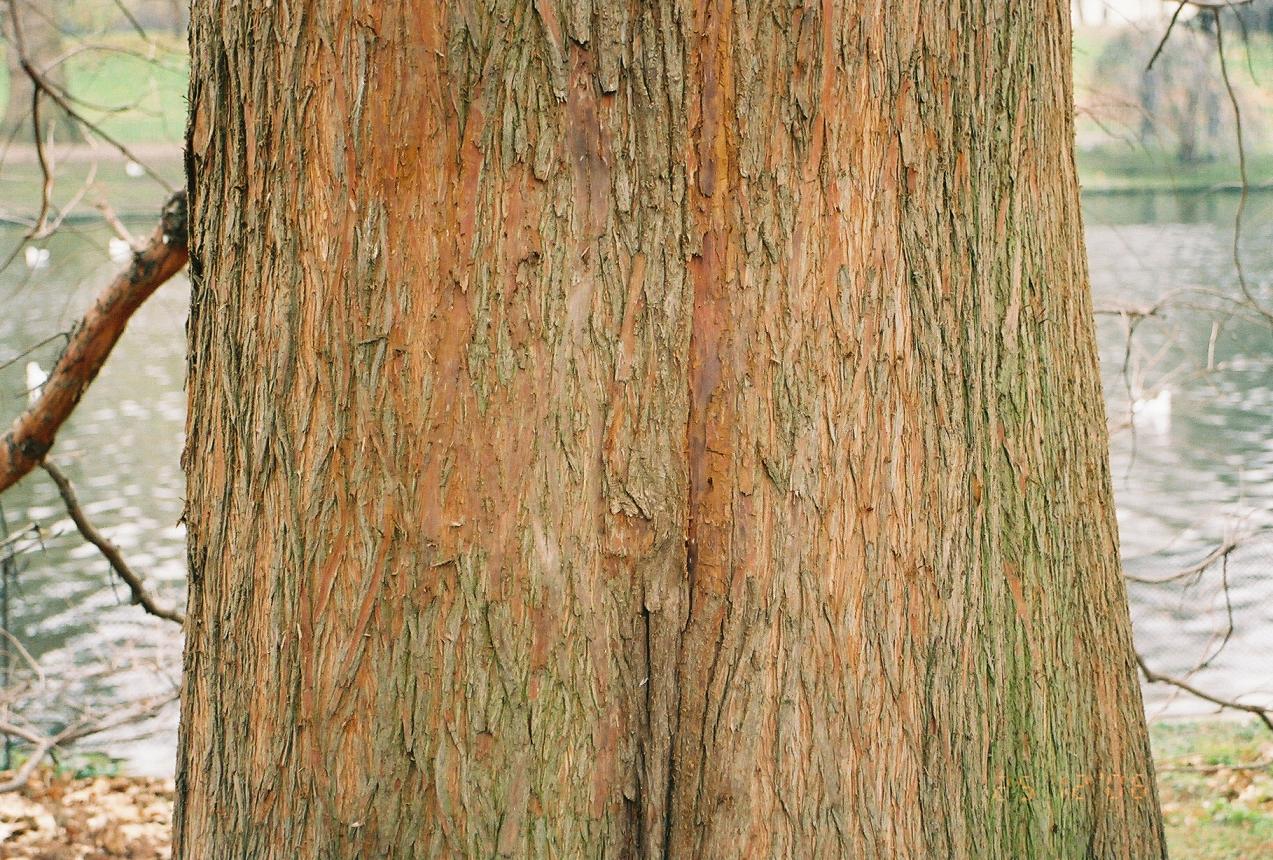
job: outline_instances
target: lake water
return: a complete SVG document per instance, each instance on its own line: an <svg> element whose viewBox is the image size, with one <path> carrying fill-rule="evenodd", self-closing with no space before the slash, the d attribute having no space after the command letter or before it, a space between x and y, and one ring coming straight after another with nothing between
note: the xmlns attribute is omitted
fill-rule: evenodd
<svg viewBox="0 0 1273 860"><path fill-rule="evenodd" d="M71 477L86 515L118 546L132 567L145 576L158 601L170 606L184 603L185 535L179 526L184 480L179 463L184 427L185 397L183 392L187 283L183 275L162 288L138 311L97 380L60 434L51 457ZM70 663L121 667L113 683L129 696L154 695L177 684L180 667L180 638L172 627L127 604L128 595L97 550L84 542L68 519L55 486L40 470L0 496L9 532L18 533L31 521L42 523L42 538L19 541L18 575L9 588L9 628L44 665L51 685ZM105 225L67 225L40 246L49 251L48 267L29 270L21 257L0 278L0 363L47 336L68 331L120 265L109 260ZM112 733L100 746L128 759L130 768L151 773L171 772L177 711L174 704L153 721ZM24 365L33 357L48 370L62 347L59 339L0 372L0 416L5 427L26 404ZM103 707L116 699L91 678L63 692L48 690L51 710L65 714L68 707ZM23 234L19 228L0 228L0 255L7 255ZM147 234L154 223L136 225L137 232Z"/></svg>
<svg viewBox="0 0 1273 860"><path fill-rule="evenodd" d="M1157 580L1188 569L1218 547L1236 540L1240 544L1227 558L1200 575L1164 585L1128 584L1137 642L1151 669L1179 676L1192 672L1194 685L1218 695L1273 705L1273 576L1269 575L1273 552L1273 474L1273 323L1235 302L1242 294L1231 255L1237 194L1088 196L1084 203L1094 300L1098 308L1163 306L1161 313L1135 324L1129 352L1127 319L1105 314L1097 317L1106 395L1112 426L1111 453L1125 570L1132 577ZM1273 315L1273 193L1252 194L1245 213L1241 252L1248 287L1261 308ZM1151 713L1208 714L1215 708L1157 684L1145 689ZM1129 428L1129 401L1146 402Z"/></svg>
<svg viewBox="0 0 1273 860"><path fill-rule="evenodd" d="M1231 298L1239 295L1230 255L1235 196L1145 194L1087 198L1084 204L1095 299L1098 307L1147 306L1171 294L1171 306L1137 325L1129 353L1125 319L1108 314L1097 318L1112 424L1126 424L1129 402L1137 398L1154 403L1113 436L1113 464L1126 570L1138 578L1162 578L1187 567L1236 534L1248 536L1225 564L1169 586L1130 584L1138 644L1153 669L1183 675L1206 663L1192 681L1219 694L1273 703L1273 577L1268 576L1273 542L1259 533L1273 522L1273 324L1234 313ZM184 324L189 285L182 279L165 286L139 312L101 375L61 435L53 455L75 482L86 512L146 577L161 603L179 605L183 594L182 475L178 464L184 420ZM107 661L123 667L113 673L118 689L132 695L171 689L178 681L180 641L171 627L126 604L105 563L64 518L61 502L47 477L38 472L2 496L7 526L14 533L33 520L44 524L42 545L22 540L18 577L9 596L10 628L57 678L59 665ZM21 260L0 278L0 363L47 335L67 330L118 266L108 259L103 225L67 227L43 245L50 253L50 267L28 271ZM153 722L117 732L99 745L124 757L134 772L171 772L177 710L172 705ZM1273 307L1273 195L1254 195L1248 210L1244 254L1251 287ZM1210 714L1214 708L1160 686L1146 689L1151 714ZM24 358L0 372L0 422L7 424L24 400ZM111 692L87 681L62 694L59 706L111 701ZM0 254L7 254L22 232L0 228ZM49 344L34 355L47 369L61 344Z"/></svg>

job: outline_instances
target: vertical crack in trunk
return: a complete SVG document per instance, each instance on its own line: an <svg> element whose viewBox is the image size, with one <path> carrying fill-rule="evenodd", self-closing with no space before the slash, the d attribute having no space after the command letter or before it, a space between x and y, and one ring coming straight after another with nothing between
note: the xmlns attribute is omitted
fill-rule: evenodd
<svg viewBox="0 0 1273 860"><path fill-rule="evenodd" d="M732 457L733 407L720 391L728 389L733 371L725 362L731 324L726 285L733 253L730 225L734 215L725 192L733 172L734 132L725 120L733 110L732 4L727 0L718 7L709 3L700 9L696 28L700 40L688 52L687 67L696 67L697 94L691 90L690 133L687 149L691 241L698 251L688 262L692 295L688 377L688 414L685 445L688 478L685 532L685 581L686 609L677 647L668 764L663 857L693 856L704 842L704 830L696 825L707 774L707 714L714 670L719 658L721 628L730 572L730 512L733 492Z"/></svg>
<svg viewBox="0 0 1273 860"><path fill-rule="evenodd" d="M226 18L204 0L194 4L189 162L196 224L187 453L192 588L183 707L177 857L394 857L417 849L457 856L891 856L1079 856L1158 856L1157 837L1134 826L1153 811L1136 798L1058 796L1058 778L1147 772L1133 676L1093 654L1125 645L1110 516L1100 448L1095 357L1079 311L1085 288L1070 169L1065 4L975 4L943 13L915 0L873 4L493 2L368 4L355 18L328 3ZM1033 546L1022 588L1050 673L1015 673L1018 640L998 623L1017 618L998 565L1005 540ZM376 549L392 534L393 553L370 622L356 627ZM337 747L338 810L325 809L313 757ZM338 687L352 697L348 722L310 718ZM351 689L339 657L353 639L367 650ZM1046 722L1019 717L1037 699ZM378 515L393 500L393 532ZM922 811L949 810L937 828Z"/></svg>

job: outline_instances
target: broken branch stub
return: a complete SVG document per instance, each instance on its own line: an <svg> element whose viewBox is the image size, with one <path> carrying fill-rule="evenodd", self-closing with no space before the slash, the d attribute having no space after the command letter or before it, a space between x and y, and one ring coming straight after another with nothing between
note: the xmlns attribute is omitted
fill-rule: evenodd
<svg viewBox="0 0 1273 860"><path fill-rule="evenodd" d="M165 204L159 224L144 249L135 254L129 264L99 295L93 306L78 324L43 387L41 396L20 415L0 442L0 493L11 486L39 465L53 444L57 431L70 415L101 368L134 312L156 289L183 268L188 258L186 193L178 190Z"/></svg>

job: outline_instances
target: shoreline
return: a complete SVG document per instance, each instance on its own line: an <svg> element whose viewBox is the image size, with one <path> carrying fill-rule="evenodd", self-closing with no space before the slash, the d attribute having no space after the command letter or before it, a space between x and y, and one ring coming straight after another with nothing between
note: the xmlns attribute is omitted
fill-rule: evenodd
<svg viewBox="0 0 1273 860"><path fill-rule="evenodd" d="M46 147L46 154L54 164L124 163L130 159L111 144L103 142L94 144L81 143L73 144L54 144ZM182 161L184 146L182 142L157 142L125 143L126 147L136 158L147 161L174 163ZM39 162L39 153L33 144L13 143L5 147L0 147L0 169L11 164L37 166Z"/></svg>
<svg viewBox="0 0 1273 860"><path fill-rule="evenodd" d="M1100 198L1131 197L1139 195L1236 195L1242 192L1242 186L1236 183L1206 184L1201 183L1166 186L1151 184L1142 185L1086 183L1080 182L1080 198ZM155 220L161 207L157 204L148 207L125 206L115 207L114 212L120 220L131 223ZM100 224L106 220L96 208L84 205L81 201L80 208L65 215L60 222L70 225ZM0 212L0 226L29 227L37 216L36 210ZM1262 194L1273 192L1273 181L1263 181L1247 186L1247 194Z"/></svg>
<svg viewBox="0 0 1273 860"><path fill-rule="evenodd" d="M1099 153L1078 154L1080 196L1094 198L1156 194L1196 195L1209 194L1240 194L1243 189L1239 181L1215 179L1217 169L1238 171L1237 165L1206 165L1203 176L1187 177L1188 169L1175 174L1169 170L1156 170L1158 161L1139 159L1107 166L1097 166L1103 159ZM57 144L48 147L47 155L54 168L74 166L82 168L108 164L114 172L131 160L112 145L104 143L86 144ZM0 183L30 184L32 193L38 200L39 156L35 146L27 143L13 143L0 148ZM132 155L165 174L171 171L174 180L182 174L184 143L165 141L127 144ZM29 209L0 211L0 224L29 227L38 213L34 206ZM153 219L158 208L123 205L116 208L116 213L122 220ZM70 224L100 223L103 219L96 208L87 207L70 213L63 219ZM1273 192L1273 179L1261 177L1247 185L1247 193ZM1088 158L1096 162L1084 171L1083 164ZM15 175L6 175L6 168L20 168ZM9 199L19 198L20 194L6 194Z"/></svg>
<svg viewBox="0 0 1273 860"><path fill-rule="evenodd" d="M1241 183L1182 183L1170 185L1163 185L1151 182L1143 184L1095 183L1089 184L1080 181L1080 195L1097 197L1148 194L1240 194L1243 189ZM1248 193L1261 193L1273 191L1273 179L1250 183L1246 189Z"/></svg>

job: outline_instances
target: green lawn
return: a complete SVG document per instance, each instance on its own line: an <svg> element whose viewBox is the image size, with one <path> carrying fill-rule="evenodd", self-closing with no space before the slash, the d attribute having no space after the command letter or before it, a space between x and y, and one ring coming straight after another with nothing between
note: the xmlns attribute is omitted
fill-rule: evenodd
<svg viewBox="0 0 1273 860"><path fill-rule="evenodd" d="M1171 860L1250 860L1273 857L1273 765L1273 734L1260 723L1215 720L1198 722L1155 722L1150 729L1157 771ZM1253 769L1242 766L1261 763L1265 766Z"/></svg>
<svg viewBox="0 0 1273 860"><path fill-rule="evenodd" d="M79 101L75 107L110 134L125 143L152 142L180 142L184 136L189 68L186 43L169 35L151 33L149 43L134 35L108 35L85 40L82 46L92 46L67 60L67 86L72 96ZM6 68L0 64L0 98L7 98L9 84Z"/></svg>
<svg viewBox="0 0 1273 860"><path fill-rule="evenodd" d="M1087 192L1233 190L1240 188L1240 170L1234 159L1219 159L1183 165L1169 154L1139 147L1117 144L1099 148L1078 151L1077 160L1083 189ZM1247 173L1252 188L1273 183L1273 152L1248 153Z"/></svg>

